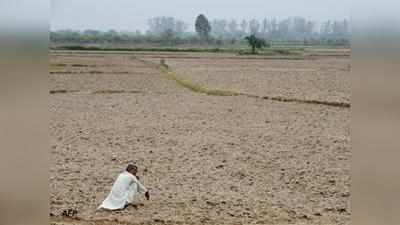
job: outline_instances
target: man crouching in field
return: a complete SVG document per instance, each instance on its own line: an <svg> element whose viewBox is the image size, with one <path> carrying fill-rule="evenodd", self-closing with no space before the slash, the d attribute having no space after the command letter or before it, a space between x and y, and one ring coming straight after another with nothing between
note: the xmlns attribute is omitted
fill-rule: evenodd
<svg viewBox="0 0 400 225"><path fill-rule="evenodd" d="M138 176L136 175L138 170L137 166L133 165L134 164L129 164L124 172L121 173L113 185L110 193L107 197L99 207L98 209L103 209L114 210L123 209L130 205L133 205L133 202L139 193L144 193L147 200L151 198L148 190L141 183Z"/></svg>

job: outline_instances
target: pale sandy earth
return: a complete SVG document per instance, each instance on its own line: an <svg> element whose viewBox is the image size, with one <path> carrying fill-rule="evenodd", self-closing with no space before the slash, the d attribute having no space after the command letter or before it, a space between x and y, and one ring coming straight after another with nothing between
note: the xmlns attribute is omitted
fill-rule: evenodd
<svg viewBox="0 0 400 225"><path fill-rule="evenodd" d="M52 94L50 98L51 124L51 164L50 178L52 223L57 225L174 224L349 224L350 215L349 192L350 173L349 108L297 103L288 103L238 96L231 97L209 96L192 92L167 79L160 71L132 58L132 54L98 54L52 53L50 71L77 72L73 74L50 74L51 90L64 90L68 93ZM216 54L212 60L208 59L210 54L190 54L198 59L185 59L188 53L169 53L167 62L178 75L197 83L219 89L253 93L260 95L293 96L297 98L313 98L343 101L349 101L349 59L328 57L316 60L293 60L227 59L226 54ZM99 212L95 210L108 193L115 178L131 160L137 162L141 179L151 190L152 196L151 202L140 199L138 209L131 208L118 212ZM65 209L78 209L78 220L71 220L60 216ZM136 53L137 57L157 62L163 53L151 58L144 54ZM131 93L92 93L107 90L133 91ZM73 67L72 64L91 65L91 67Z"/></svg>

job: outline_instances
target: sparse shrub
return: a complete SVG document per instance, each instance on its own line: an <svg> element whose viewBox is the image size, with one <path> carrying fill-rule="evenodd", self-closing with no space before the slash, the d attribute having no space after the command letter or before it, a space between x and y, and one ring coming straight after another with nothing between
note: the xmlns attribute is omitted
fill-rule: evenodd
<svg viewBox="0 0 400 225"><path fill-rule="evenodd" d="M169 67L166 63L165 59L160 59L160 66L164 68L168 69Z"/></svg>
<svg viewBox="0 0 400 225"><path fill-rule="evenodd" d="M256 54L258 52L255 50L259 49L263 49L261 48L269 46L264 39L258 38L253 34L252 35L245 37L245 39L248 43L248 44L252 49L252 54Z"/></svg>

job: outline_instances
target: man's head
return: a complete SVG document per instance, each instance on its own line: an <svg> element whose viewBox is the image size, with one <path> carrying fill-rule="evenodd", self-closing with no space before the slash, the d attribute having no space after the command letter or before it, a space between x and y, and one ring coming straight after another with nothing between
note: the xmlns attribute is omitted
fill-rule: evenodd
<svg viewBox="0 0 400 225"><path fill-rule="evenodd" d="M133 164L129 164L126 169L126 171L134 175L136 175L136 174L138 170L137 166Z"/></svg>

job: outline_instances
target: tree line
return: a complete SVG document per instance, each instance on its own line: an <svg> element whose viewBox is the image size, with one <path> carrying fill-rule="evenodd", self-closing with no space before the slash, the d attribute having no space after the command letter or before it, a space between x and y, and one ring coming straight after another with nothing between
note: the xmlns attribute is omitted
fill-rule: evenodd
<svg viewBox="0 0 400 225"><path fill-rule="evenodd" d="M148 20L148 28L146 32L137 31L133 32L126 32L111 30L107 31L89 30L80 31L66 30L52 31L49 39L54 43L80 43L84 44L91 43L157 43L169 45L190 44L213 44L217 45L230 44L234 44L243 41L245 37L253 35L269 42L290 42L301 43L305 45L349 45L350 33L350 25L347 19L339 20L328 20L318 25L316 22L300 17L293 17L279 20L275 18L266 18L262 20L250 19L252 20L236 20L214 19L209 21L205 15L201 14L197 18L193 25L187 23L173 17L155 17ZM194 32L189 30L190 26L194 26Z"/></svg>

